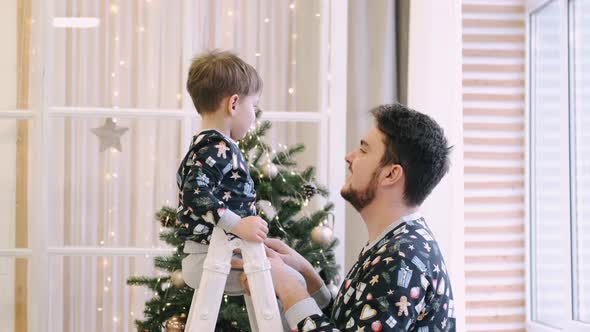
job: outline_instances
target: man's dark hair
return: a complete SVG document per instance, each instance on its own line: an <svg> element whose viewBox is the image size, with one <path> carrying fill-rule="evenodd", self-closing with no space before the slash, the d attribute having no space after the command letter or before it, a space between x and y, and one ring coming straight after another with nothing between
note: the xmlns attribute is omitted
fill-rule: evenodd
<svg viewBox="0 0 590 332"><path fill-rule="evenodd" d="M448 171L450 163L449 159L450 149L442 128L430 117L398 103L378 106L370 111L376 121L376 126L384 135L385 152L381 161L382 165L400 164L405 172L405 188L404 197L405 203L411 206L421 205L428 196Z"/></svg>

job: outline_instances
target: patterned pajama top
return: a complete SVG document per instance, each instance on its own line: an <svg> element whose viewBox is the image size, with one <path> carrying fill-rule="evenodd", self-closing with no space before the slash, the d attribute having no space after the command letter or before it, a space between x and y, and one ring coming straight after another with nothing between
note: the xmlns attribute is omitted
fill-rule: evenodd
<svg viewBox="0 0 590 332"><path fill-rule="evenodd" d="M177 175L177 183L179 190L179 197L178 216L181 226L176 233L177 239L192 241L205 245L209 245L214 225L219 226L227 232L232 229L241 218L256 215L256 195L253 181L249 173L248 166L237 144L231 139L216 130L205 130L193 137L189 150L180 165Z"/></svg>
<svg viewBox="0 0 590 332"><path fill-rule="evenodd" d="M362 250L356 263L348 273L332 306L330 317L324 315L315 302L310 298L300 301L288 310L286 315L291 326L297 326L293 331L313 332L326 331L411 331L426 332L455 331L454 304L450 281L441 251L424 219L418 213L402 218L399 222L393 223L376 242L368 245Z"/></svg>

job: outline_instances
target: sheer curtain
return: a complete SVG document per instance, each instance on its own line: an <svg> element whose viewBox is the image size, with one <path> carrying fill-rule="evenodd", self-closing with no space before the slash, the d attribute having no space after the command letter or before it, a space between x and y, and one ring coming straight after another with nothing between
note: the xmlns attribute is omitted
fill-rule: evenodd
<svg viewBox="0 0 590 332"><path fill-rule="evenodd" d="M360 141L373 124L372 116L368 112L371 108L380 104L397 101L397 88L398 84L396 60L398 50L396 44L396 2L387 0L364 1L358 0L349 0L349 9L348 85L347 138L347 152L359 146ZM346 212L346 234L358 234L362 236L351 236L346 238L346 265L344 270L347 271L355 262L361 249L367 241L366 227L357 211L347 203Z"/></svg>
<svg viewBox="0 0 590 332"><path fill-rule="evenodd" d="M187 63L182 61L187 39L191 55L216 48L233 50L259 70L266 82L260 106L265 111L318 112L321 107L320 71L328 67L319 55L326 54L320 29L321 21L330 19L320 14L321 1L226 1L200 0L181 2L156 1L55 0L54 17L83 18L82 23L99 22L97 26L82 29L80 21L53 28L53 61L46 66L52 78L50 100L53 112L50 124L51 135L50 192L50 246L55 248L158 248L163 245L158 238L160 227L152 216L162 205L176 205L175 173L187 143L183 121L191 121L189 132L199 130L199 117L178 116L187 100L183 80ZM51 288L50 331L134 330L133 319L140 318L145 301L152 296L144 289L125 286L125 279L131 275L155 275L151 255L123 254L86 255L82 249L79 253L51 256ZM302 166L316 164L319 159L317 145L320 127L316 124L279 123L268 137L275 144L305 143L309 151L298 160ZM100 152L100 139L91 131L105 123L107 117L99 113L121 110L122 117L114 116L117 126L129 128L121 137L121 151L112 148Z"/></svg>

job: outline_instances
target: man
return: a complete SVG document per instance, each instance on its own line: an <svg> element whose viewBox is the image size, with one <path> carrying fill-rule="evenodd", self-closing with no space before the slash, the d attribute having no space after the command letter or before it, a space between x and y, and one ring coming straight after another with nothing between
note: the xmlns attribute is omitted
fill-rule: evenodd
<svg viewBox="0 0 590 332"><path fill-rule="evenodd" d="M296 252L280 241L271 239L266 241L275 290L285 309L287 319L293 331L455 331L454 304L450 281L441 251L432 233L418 211L419 207L448 171L450 150L442 129L429 117L400 104L379 106L371 111L375 119L375 125L360 142L360 146L345 157L351 174L341 190L342 197L352 204L361 215L368 229L369 240L346 277L337 296L332 303L331 316L324 315L317 303L309 294L325 293L325 286L311 264ZM306 280L306 288L287 270L289 266L300 272ZM241 282L247 287L244 274Z"/></svg>

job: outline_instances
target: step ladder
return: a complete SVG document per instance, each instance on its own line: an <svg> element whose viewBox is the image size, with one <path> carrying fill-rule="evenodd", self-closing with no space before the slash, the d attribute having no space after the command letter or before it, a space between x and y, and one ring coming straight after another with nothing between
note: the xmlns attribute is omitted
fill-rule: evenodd
<svg viewBox="0 0 590 332"><path fill-rule="evenodd" d="M194 293L185 329L186 332L213 332L215 328L227 278L231 268L231 260L234 249L241 248L244 264L244 271L247 276L251 296L244 295L249 319L252 331L269 332L284 331L270 272L270 263L266 256L263 244L244 241L238 238L228 241L226 233L220 227L214 227L209 249L204 264L204 270L199 287Z"/></svg>

